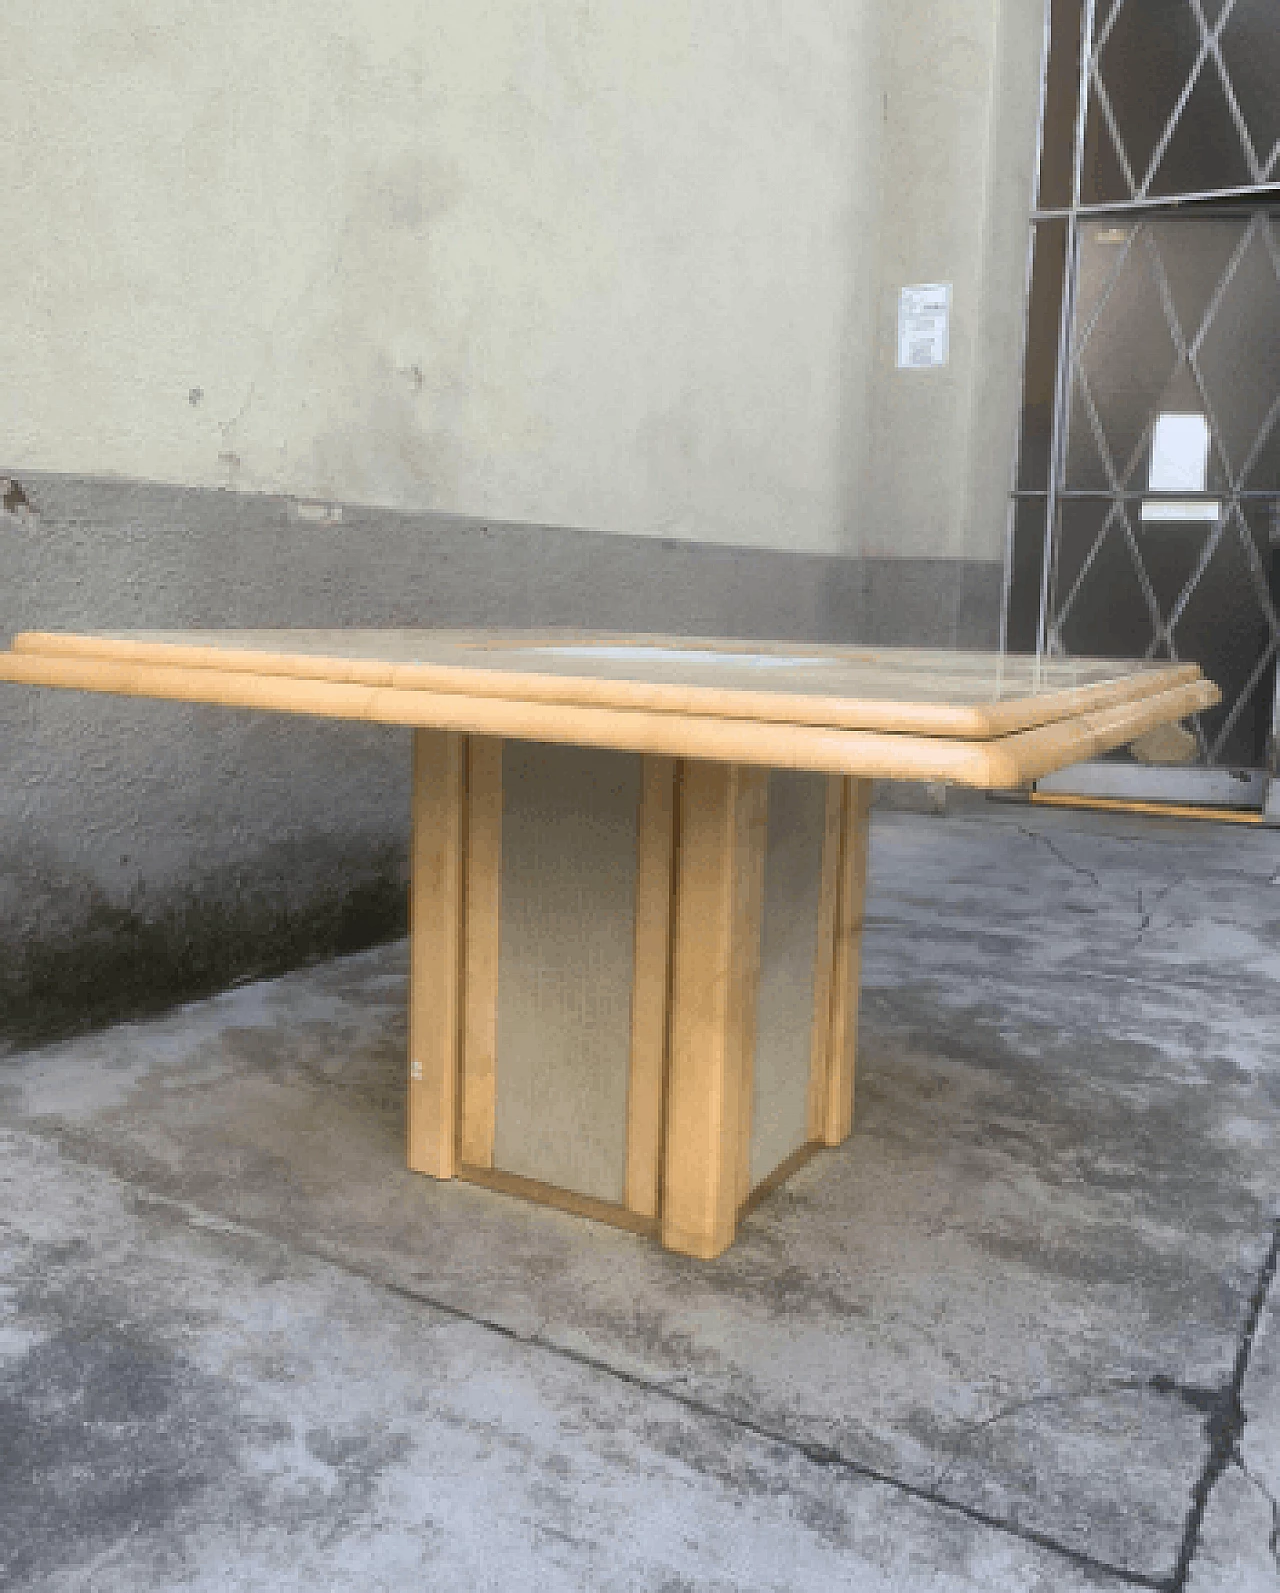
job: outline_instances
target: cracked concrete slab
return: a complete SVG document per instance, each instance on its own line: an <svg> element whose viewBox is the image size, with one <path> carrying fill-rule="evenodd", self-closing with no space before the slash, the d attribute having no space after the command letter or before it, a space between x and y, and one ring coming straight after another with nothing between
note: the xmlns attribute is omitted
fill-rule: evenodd
<svg viewBox="0 0 1280 1593"><path fill-rule="evenodd" d="M713 1420L608 1375L402 1297L269 1237L147 1198L106 1172L69 1162L47 1140L6 1132L1 1163L6 1210L0 1262L8 1328L0 1365L0 1415L9 1438L0 1463L0 1579L6 1587L133 1593L140 1589L398 1589L413 1583L482 1589L770 1589L855 1587L877 1593L923 1584L950 1593L985 1585L1076 1593L1094 1582L1050 1553L867 1479L838 1474L727 1420Z"/></svg>
<svg viewBox="0 0 1280 1593"><path fill-rule="evenodd" d="M1280 1318L1274 1280L1250 1343L1240 1391L1243 1426L1206 1508L1200 1541L1187 1584L1190 1593L1211 1593L1228 1587L1235 1593L1273 1593L1280 1584ZM1276 1248L1280 1248L1280 1222L1278 1218Z"/></svg>
<svg viewBox="0 0 1280 1593"><path fill-rule="evenodd" d="M875 815L857 1121L850 1143L816 1159L748 1220L737 1245L716 1264L691 1262L624 1234L467 1187L414 1179L402 1169L405 948L385 947L57 1047L13 1057L0 1069L0 1118L18 1138L6 1217L10 1236L55 1260L15 1262L19 1306L0 1317L6 1384L51 1424L51 1466L95 1388L131 1383L130 1311L202 1369L235 1363L235 1419L218 1414L227 1389L193 1381L195 1405L141 1373L138 1397L164 1403L154 1445L190 1430L192 1493L105 1511L124 1532L119 1587L196 1586L244 1526L247 1586L287 1534L317 1554L308 1586L380 1586L410 1562L474 1579L456 1530L498 1508L495 1544L511 1586L977 1588L1169 1585L1279 1208L1280 836L1251 831L993 806L949 819ZM215 1478L242 1442L272 1451L290 1499L348 1465L378 1472L348 1517L288 1516ZM1231 1466L1209 1496L1193 1578L1222 1554L1269 1572L1256 1488ZM1274 1490L1280 1483L1274 1434L1253 1406L1276 1406L1274 1332L1265 1316L1242 1389L1244 1462ZM494 1505L496 1478L524 1450L473 1438L472 1414L509 1377L536 1463L508 1509ZM86 1532L55 1532L28 1585L65 1586L111 1547ZM438 1375L458 1398L456 1426L429 1403L397 1426L395 1383ZM322 1326L324 1291L349 1291L351 1360ZM32 1265L63 1291L33 1316ZM400 1368L398 1346L418 1335L421 1364ZM110 1484L91 1459L77 1474L88 1488ZM192 1541L211 1555L157 1566ZM88 1331L74 1301L102 1300ZM451 1453L448 1481L422 1456ZM438 1536L406 1523L443 1519Z"/></svg>

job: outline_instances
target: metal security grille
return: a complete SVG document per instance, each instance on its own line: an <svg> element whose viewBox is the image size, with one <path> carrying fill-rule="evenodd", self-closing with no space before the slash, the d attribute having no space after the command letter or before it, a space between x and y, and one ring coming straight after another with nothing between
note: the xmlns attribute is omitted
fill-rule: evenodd
<svg viewBox="0 0 1280 1593"><path fill-rule="evenodd" d="M1099 19L1090 40L1083 199L1086 203L1246 191L1268 183L1280 173L1280 103L1275 86L1277 12L1274 0L1112 0L1095 8Z"/></svg>
<svg viewBox="0 0 1280 1593"><path fill-rule="evenodd" d="M1204 763L1250 763L1260 755L1261 699L1280 647L1280 624L1271 593L1272 509L1280 482L1280 396L1251 357L1250 343L1260 335L1280 352L1280 253L1273 217L1259 211L1250 217L1141 222L1124 229L1090 228L1081 240L1074 337L1070 352L1070 411L1048 606L1047 647L1051 653L1089 653L1122 637L1127 648L1149 658L1192 659L1212 669L1225 694L1223 706L1192 721ZM1201 491L1158 493L1149 487L1154 434L1161 415L1203 416L1206 445Z"/></svg>
<svg viewBox="0 0 1280 1593"><path fill-rule="evenodd" d="M1053 0L1048 7L1041 150L1033 227L1023 425L1010 527L1005 619L1007 645L1016 650L1194 660L1223 687L1224 702L1192 723L1201 767L1261 768L1267 762L1280 634L1280 96L1280 4L1268 0Z"/></svg>

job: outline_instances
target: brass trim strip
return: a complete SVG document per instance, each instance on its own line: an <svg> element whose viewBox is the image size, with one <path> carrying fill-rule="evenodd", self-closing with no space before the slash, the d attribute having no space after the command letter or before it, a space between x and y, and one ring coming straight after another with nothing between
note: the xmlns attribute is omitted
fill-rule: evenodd
<svg viewBox="0 0 1280 1593"><path fill-rule="evenodd" d="M569 1191L524 1176L487 1168L479 1168L463 1163L458 1172L458 1179L500 1194L514 1196L532 1203L609 1225L646 1238L656 1239L659 1235L659 1221L628 1210L625 1206Z"/></svg>
<svg viewBox="0 0 1280 1593"><path fill-rule="evenodd" d="M1028 798L1034 805L1081 810L1095 810L1152 816L1206 820L1227 823L1262 825L1266 816L1261 812L1215 807L1145 802L1125 799L1032 792Z"/></svg>
<svg viewBox="0 0 1280 1593"><path fill-rule="evenodd" d="M759 1207L765 1199L779 1188L825 1147L815 1142L808 1142L792 1153L756 1186L738 1208L737 1220L739 1224Z"/></svg>

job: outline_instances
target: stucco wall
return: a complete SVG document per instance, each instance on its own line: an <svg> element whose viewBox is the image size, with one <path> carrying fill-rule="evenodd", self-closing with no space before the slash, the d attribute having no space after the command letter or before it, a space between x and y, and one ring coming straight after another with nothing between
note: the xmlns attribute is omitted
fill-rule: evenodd
<svg viewBox="0 0 1280 1593"><path fill-rule="evenodd" d="M404 931L409 805L409 736L391 729L167 703L0 686L0 1038L34 1038L217 987L233 979ZM386 625L579 626L737 636L843 639L895 604L897 565L885 573L832 557L347 508L337 525L299 523L286 498L23 473L34 512L0 516L0 644L20 628ZM917 613L937 615L926 596L939 574L924 566L906 572Z"/></svg>
<svg viewBox="0 0 1280 1593"><path fill-rule="evenodd" d="M871 446L867 458L859 540L860 552L998 562L1003 553L1019 390L1028 223L1038 117L1044 10L1041 0L897 0L886 12L883 61L884 127L881 212L878 228L878 310L871 387ZM896 369L897 295L906 284L950 282L953 307L949 363L943 370Z"/></svg>
<svg viewBox="0 0 1280 1593"><path fill-rule="evenodd" d="M0 454L16 467L310 495L370 504L726 543L843 552L865 405L880 124L877 87L879 7L873 0L528 2L524 0L220 0L7 0L0 12L0 175L11 219L0 252L0 288L14 312L0 317Z"/></svg>
<svg viewBox="0 0 1280 1593"><path fill-rule="evenodd" d="M990 647L996 632L1038 66L1039 0L791 0L791 4L484 0L149 4L142 0L10 0L0 10L0 174L11 202L0 240L0 471L21 481L35 512L0 516L0 644L17 628L295 624L562 624L731 635ZM401 929L407 820L407 738L390 732L5 688L0 695L0 1037L51 1033ZM952 362L943 372L893 370L897 289L927 279L955 284ZM339 524L298 521L286 494L342 503Z"/></svg>

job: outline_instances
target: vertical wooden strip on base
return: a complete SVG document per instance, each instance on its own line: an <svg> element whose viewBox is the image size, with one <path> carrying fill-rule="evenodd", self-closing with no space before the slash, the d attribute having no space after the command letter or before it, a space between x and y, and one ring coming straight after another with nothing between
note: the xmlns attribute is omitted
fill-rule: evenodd
<svg viewBox="0 0 1280 1593"><path fill-rule="evenodd" d="M831 1146L842 1144L852 1131L860 985L861 943L864 919L872 784L869 780L847 778L843 818L843 849L833 971L832 1018L822 1143Z"/></svg>
<svg viewBox="0 0 1280 1593"><path fill-rule="evenodd" d="M488 737L469 737L466 788L465 985L462 1055L461 1160L471 1167L486 1169L493 1167L496 1105L496 1053L501 895L502 803L502 740Z"/></svg>
<svg viewBox="0 0 1280 1593"><path fill-rule="evenodd" d="M627 1103L625 1202L627 1209L646 1218L656 1218L659 1209L664 1096L666 1087L667 1041L673 896L675 760L657 757L644 758L636 853L635 944L633 977L631 1047Z"/></svg>
<svg viewBox="0 0 1280 1593"><path fill-rule="evenodd" d="M409 1169L445 1180L456 1176L459 1097L460 1006L462 977L463 784L465 745L461 735L418 729L413 735L410 925L409 1067L407 1106L407 1160Z"/></svg>
<svg viewBox="0 0 1280 1593"><path fill-rule="evenodd" d="M698 760L683 764L679 807L676 876L676 920L668 1098L661 1219L662 1242L667 1248L708 1260L727 1250L735 1235L740 1181L742 1095L745 1087L740 1006L745 996L744 962L760 935L759 900L751 882L766 842L759 788L764 772Z"/></svg>
<svg viewBox="0 0 1280 1593"><path fill-rule="evenodd" d="M842 868L845 855L845 820L846 780L840 775L828 777L814 976L814 1005L807 1110L807 1139L811 1144L824 1142L831 1052L837 916L841 892Z"/></svg>
<svg viewBox="0 0 1280 1593"><path fill-rule="evenodd" d="M755 1096L755 1061L763 931L763 913L768 831L768 770L739 769L738 847L738 902L735 914L734 991L730 1014L731 1042L739 1055L740 1083L737 1206L747 1199L751 1188L751 1150Z"/></svg>

